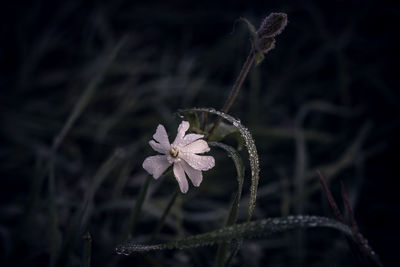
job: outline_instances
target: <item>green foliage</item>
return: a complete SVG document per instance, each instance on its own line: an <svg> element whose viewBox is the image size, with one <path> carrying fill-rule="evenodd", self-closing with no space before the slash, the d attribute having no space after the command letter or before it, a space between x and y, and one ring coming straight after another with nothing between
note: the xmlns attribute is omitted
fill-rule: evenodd
<svg viewBox="0 0 400 267"><path fill-rule="evenodd" d="M237 151L231 147L222 143L214 142L210 142L209 145L221 148L225 150L232 159L235 165L236 171L237 172L238 190L234 197L228 217L225 226L230 226L236 223L237 219L237 215L239 207L240 198L241 198L244 177L244 173L245 169L241 158ZM225 242L219 245L218 248L215 263L216 266L223 266L226 259L226 254L229 249L229 244Z"/></svg>
<svg viewBox="0 0 400 267"><path fill-rule="evenodd" d="M244 140L249 156L250 165L251 169L251 182L250 193L251 193L249 202L248 217L248 221L251 219L255 206L257 195L257 191L259 180L259 162L257 150L254 141L251 134L248 129L241 124L240 120L238 120L229 115L211 108L191 108L193 109L183 110L180 112L184 113L187 111L192 111L205 112L217 115L231 122L234 127L239 131L241 135Z"/></svg>
<svg viewBox="0 0 400 267"><path fill-rule="evenodd" d="M172 179L148 180L140 164L151 151L147 144L157 124L161 123L171 130L176 123L170 114L178 108L205 105L219 107L228 87L232 85L227 79L237 72L250 34L252 45L251 55L260 64L266 50L273 46L273 36L257 41L257 29L243 18L249 30L240 29L230 36L225 35L232 28L232 19L240 12L215 3L216 10L180 9L172 5L158 8L157 4L118 3L114 1L92 8L70 1L52 5L50 18L45 3L33 3L28 12L21 9L5 20L14 19L4 29L13 36L4 41L7 66L2 82L4 89L1 117L2 127L1 168L3 173L1 223L2 262L15 266L30 264L35 265L84 266L123 266L156 264L170 266L189 266L188 259L196 266L203 266L211 262L215 254L215 248L174 252L174 258L160 253L151 253L144 256L120 257L115 254L115 245L124 240L121 236L133 232L135 242L147 244L153 239L178 241L186 234L206 233L223 225L236 233L209 240L220 244L216 259L217 265L228 264L239 248L238 263L252 266L343 265L353 260L344 243L338 242L334 232L308 231L301 243L290 235L272 236L251 246L241 246L241 240L257 234L244 226L242 235L236 225L239 203L250 219L254 209L255 193L242 192L244 166L236 150L221 143L209 143L226 150L236 168L238 189L230 187L235 175L232 166L219 165L204 175L204 184L199 188L191 188L187 195L172 195L177 186ZM389 85L378 73L386 73L378 66L390 66L381 51L386 51L384 38L370 39L356 30L372 20L367 12L356 14L344 9L341 23L335 23L337 16L330 17L323 5L303 7L293 3L286 6L289 12L303 11L306 19L296 18L279 48L268 55L268 64L253 70L253 61L249 61L250 79L243 84L246 90L240 91L232 108L233 114L240 114L252 130L252 136L256 138L264 176L258 189L253 174L251 185L257 191L257 217L284 216L301 204L306 212L325 215L328 211L315 182L315 169L321 169L332 189L340 176L349 186L352 200L358 203L355 211L362 229L366 229L368 216L362 208L382 205L378 196L364 198L372 193L363 186L367 181L378 195L382 181L374 184L371 169L382 171L370 157L382 152L382 147L392 147L386 137L398 120L394 107L398 107L398 102ZM253 138L246 143L239 128L233 124L241 121L233 120L219 123L209 141L222 142L232 137L237 138L239 151L242 144L254 142ZM184 114L194 131L206 135L213 123L210 112L191 111ZM251 22L260 18L258 12L269 9L272 3L262 2L264 9L253 8ZM293 177L299 177L305 189L298 197L291 194L299 189ZM381 59L377 64L363 64L367 56ZM303 172L300 176L293 168L294 162L300 162ZM385 217L397 210L387 205ZM210 115L207 123L201 124L203 113ZM369 118L375 127L363 130ZM368 90L360 97L355 86ZM303 257L295 256L300 247L304 251ZM222 185L217 182L224 176L228 182ZM377 101L387 108L378 110ZM380 229L373 228L369 233L379 233ZM391 14L378 14L390 20ZM252 171L256 162L250 157ZM93 240L83 234L90 231ZM308 160L299 161L301 155ZM209 242L203 239L198 245Z"/></svg>
<svg viewBox="0 0 400 267"><path fill-rule="evenodd" d="M244 223L222 228L214 231L192 236L176 241L152 245L145 245L137 244L131 241L121 245L116 248L116 252L120 254L128 255L135 252L147 252L156 250L175 249L185 249L217 244L235 239L246 239L264 237L275 233L279 233L302 228L315 228L319 227L336 229L346 235L352 237L351 229L347 226L335 220L324 217L314 216L307 216L299 215L277 218L272 218Z"/></svg>
<svg viewBox="0 0 400 267"><path fill-rule="evenodd" d="M238 128L233 125L228 124L223 122L221 122L214 132L212 136L210 137L209 141L213 141L218 142L222 140L228 136L228 135L232 135L234 137L237 142L237 150L241 150L244 143L244 139L242 138ZM208 126L210 128L214 125L212 124ZM208 127L207 130L209 130Z"/></svg>

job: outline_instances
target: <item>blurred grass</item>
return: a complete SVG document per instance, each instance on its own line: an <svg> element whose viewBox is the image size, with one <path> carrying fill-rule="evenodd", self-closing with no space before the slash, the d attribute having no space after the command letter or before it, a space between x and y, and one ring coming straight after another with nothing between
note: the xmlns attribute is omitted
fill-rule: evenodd
<svg viewBox="0 0 400 267"><path fill-rule="evenodd" d="M2 29L0 86L4 89L0 98L1 148L0 264L4 266L46 266L50 260L48 237L48 204L54 205L58 221L52 225L60 235L61 252L65 253L66 243L70 242L69 255L63 263L67 266L81 265L87 245L82 238L88 230L91 236L91 266L150 266L149 260L139 255L123 258L116 256L114 252L146 176L140 165L152 151L147 144L159 123L164 124L172 137L180 120L172 115L179 109L201 106L221 108L249 49L247 30L236 19L242 16L257 24L270 11L288 12L289 25L261 66L252 70L230 114L243 120L254 136L260 158L261 176L254 218L264 218L300 213L331 216L326 202L319 192L315 170L320 169L335 193L339 179L346 183L361 229L386 264L395 263L396 255L385 240L399 222L389 195L396 195L390 185L393 176L390 153L398 142L400 100L394 82L395 73L392 52L399 40L389 29L399 11L396 3L376 4L373 0L360 4L355 1L303 5L302 1L278 3L212 2L182 4L177 1L146 3L118 1L93 5L72 1L63 4L39 1L27 6L17 6L9 1L9 8L2 9ZM188 194L177 199L165 219L165 224L158 236L162 241L222 228L232 194L236 189L234 168L224 168L232 162L222 152L212 149L217 161L216 168L205 173L202 186L197 189L191 186ZM299 266L293 233L245 243L233 262L234 266ZM355 261L340 237L331 233L309 232L301 241L303 266L353 265ZM139 243L148 241L176 187L174 179L166 177L151 181L134 237ZM166 266L210 265L215 255L214 247L195 250L154 253L148 257ZM238 220L245 221L249 196L246 188L241 199ZM53 186L47 178L51 160L54 165L54 190L51 201L48 192ZM87 202L86 218L82 224L80 214ZM376 225L368 221L375 218L374 211L382 218ZM226 143L236 146L234 138L227 138ZM248 178L243 187L249 188Z"/></svg>

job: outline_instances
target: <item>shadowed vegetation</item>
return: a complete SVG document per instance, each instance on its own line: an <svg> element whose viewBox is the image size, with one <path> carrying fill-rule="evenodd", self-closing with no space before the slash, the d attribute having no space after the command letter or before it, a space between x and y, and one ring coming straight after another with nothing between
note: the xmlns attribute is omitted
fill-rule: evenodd
<svg viewBox="0 0 400 267"><path fill-rule="evenodd" d="M399 145L400 101L394 55L400 41L390 28L398 22L399 6L395 3L378 4L373 1L336 1L322 4L294 1L255 3L224 1L205 1L201 3L113 1L94 5L77 1L56 2L37 1L24 6L9 2L0 12L2 22L0 51L2 95L0 99L0 171L0 266L211 266L225 261L235 266L355 266L359 261L339 232L318 229L262 234L263 238L248 239L241 235L221 240L227 246L219 245L227 257L216 256L217 246L134 254L126 257L115 253L115 248L130 237L137 244L162 244L218 230L231 224L245 225L249 217L260 223L265 219L310 214L333 218L333 214L319 184L317 169L321 172L336 199L340 199L340 181L344 182L348 195L342 211L352 207L359 229L387 266L396 265L396 248L389 245L400 224L395 203L395 153ZM276 46L257 67L253 65L228 113L247 127L256 143L261 172L258 182L251 179L255 159L249 157L239 133L224 121L218 126L230 132L224 137L216 128L214 140L230 146L220 149L213 146L210 154L216 158L216 166L205 174L200 188L190 186L187 194L176 193L177 182L170 171L156 181L142 169L143 160L153 153L148 144L158 124L164 124L172 138L181 119L177 112L195 107L211 107L222 110L231 88L252 48L248 27L239 18L244 17L257 27L270 12L286 12L289 20L284 32L276 38ZM201 123L195 131L208 131L218 116L195 112ZM258 183L256 206L249 211L249 203L254 204L254 183ZM241 168L245 169L245 178L241 177Z"/></svg>

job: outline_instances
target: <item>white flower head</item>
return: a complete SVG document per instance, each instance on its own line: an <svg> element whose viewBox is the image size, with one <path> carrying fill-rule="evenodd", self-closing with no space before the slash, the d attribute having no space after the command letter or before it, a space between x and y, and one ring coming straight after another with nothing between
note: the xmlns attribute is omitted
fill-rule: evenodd
<svg viewBox="0 0 400 267"><path fill-rule="evenodd" d="M210 149L206 141L202 140L204 136L199 134L185 134L189 127L189 122L185 121L182 121L178 128L178 132L174 142L170 144L166 131L163 125L158 125L156 132L153 136L154 140L151 140L149 143L152 148L163 155L159 155L147 157L143 163L143 168L156 179L160 177L163 172L173 163L173 171L182 193L186 193L188 190L188 184L186 176L187 175L195 187L198 187L202 181L202 172L210 169L215 166L215 159L211 156L202 156L196 154L208 152Z"/></svg>

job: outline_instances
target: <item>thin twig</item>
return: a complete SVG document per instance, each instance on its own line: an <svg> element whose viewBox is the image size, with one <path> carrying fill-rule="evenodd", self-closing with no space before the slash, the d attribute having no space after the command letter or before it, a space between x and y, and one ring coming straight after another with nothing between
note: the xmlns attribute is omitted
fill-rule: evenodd
<svg viewBox="0 0 400 267"><path fill-rule="evenodd" d="M344 220L342 215L331 193L325 181L324 180L322 175L320 171L318 169L317 171L318 177L321 184L323 190L334 213L335 216L340 222L344 223Z"/></svg>
<svg viewBox="0 0 400 267"><path fill-rule="evenodd" d="M344 204L349 217L349 218L352 228L353 231L356 235L359 234L359 230L357 222L356 222L353 210L351 206L349 198L344 185L342 181L341 182L341 193Z"/></svg>
<svg viewBox="0 0 400 267"><path fill-rule="evenodd" d="M359 247L359 251L362 252L358 254L361 260L365 266L378 266L382 267L383 265L377 255L372 249L369 245L367 240L363 236L360 232L358 225L355 219L354 213L345 187L342 181L341 184L341 191L342 197L347 214L348 214L353 233L353 237Z"/></svg>

